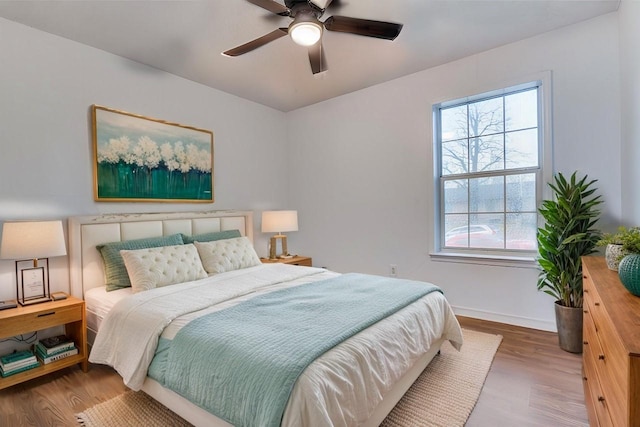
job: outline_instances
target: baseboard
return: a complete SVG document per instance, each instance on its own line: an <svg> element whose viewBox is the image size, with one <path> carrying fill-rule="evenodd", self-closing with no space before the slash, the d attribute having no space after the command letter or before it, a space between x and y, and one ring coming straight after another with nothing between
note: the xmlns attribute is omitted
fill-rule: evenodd
<svg viewBox="0 0 640 427"><path fill-rule="evenodd" d="M499 313L457 306L452 306L455 314L461 316L513 325L546 331L557 332L555 321L551 321L524 317L520 316L507 315Z"/></svg>

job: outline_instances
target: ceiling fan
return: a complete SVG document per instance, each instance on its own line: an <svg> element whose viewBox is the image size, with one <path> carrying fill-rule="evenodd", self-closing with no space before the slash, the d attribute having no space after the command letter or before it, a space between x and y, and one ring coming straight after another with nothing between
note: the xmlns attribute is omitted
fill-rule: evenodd
<svg viewBox="0 0 640 427"><path fill-rule="evenodd" d="M394 40L399 34L402 28L402 24L333 15L321 23L320 19L333 0L326 0L323 8L317 5L318 0L284 0L285 6L272 0L246 0L276 15L294 18L289 26L280 28L249 42L224 52L223 55L234 57L247 53L289 34L293 41L299 45L308 47L309 58L313 75L327 70L322 47L321 37L323 30L341 32L389 40Z"/></svg>

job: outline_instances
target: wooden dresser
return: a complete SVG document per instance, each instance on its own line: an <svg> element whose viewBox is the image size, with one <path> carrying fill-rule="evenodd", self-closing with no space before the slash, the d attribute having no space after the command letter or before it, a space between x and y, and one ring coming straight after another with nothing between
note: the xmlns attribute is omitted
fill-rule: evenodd
<svg viewBox="0 0 640 427"><path fill-rule="evenodd" d="M608 269L603 257L583 257L584 314L583 327L583 379L585 398L591 426L629 426L640 427L640 297L634 296L626 290L619 280L617 272Z"/></svg>

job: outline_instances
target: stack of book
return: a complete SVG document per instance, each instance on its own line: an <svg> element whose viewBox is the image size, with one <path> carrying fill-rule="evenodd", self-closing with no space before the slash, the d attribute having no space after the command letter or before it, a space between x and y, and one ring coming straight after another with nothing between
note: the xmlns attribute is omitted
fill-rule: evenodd
<svg viewBox="0 0 640 427"><path fill-rule="evenodd" d="M17 373L31 369L39 366L39 362L37 360L35 355L29 350L22 351L17 351L0 357L0 374L3 378Z"/></svg>
<svg viewBox="0 0 640 427"><path fill-rule="evenodd" d="M46 338L41 340L34 345L35 352L38 358L44 365L74 355L78 354L78 350L73 340L64 335L60 335L54 337Z"/></svg>

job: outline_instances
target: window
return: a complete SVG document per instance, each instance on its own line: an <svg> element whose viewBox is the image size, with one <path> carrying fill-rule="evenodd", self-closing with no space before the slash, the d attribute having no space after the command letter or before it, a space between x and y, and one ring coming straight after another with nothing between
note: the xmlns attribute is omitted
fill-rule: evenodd
<svg viewBox="0 0 640 427"><path fill-rule="evenodd" d="M437 210L436 214L437 246L440 252L511 256L530 255L536 250L537 206L542 196L543 174L544 133L542 129L542 80L472 97L439 104L434 107Z"/></svg>

